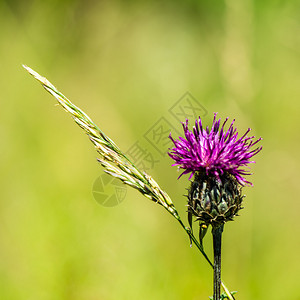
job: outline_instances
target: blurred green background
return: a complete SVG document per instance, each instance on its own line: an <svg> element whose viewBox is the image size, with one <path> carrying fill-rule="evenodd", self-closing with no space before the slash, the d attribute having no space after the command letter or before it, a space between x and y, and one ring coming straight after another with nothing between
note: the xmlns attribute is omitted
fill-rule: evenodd
<svg viewBox="0 0 300 300"><path fill-rule="evenodd" d="M230 290L238 290L237 299L300 300L299 279L300 259L299 186L300 45L300 1L253 1L249 0L207 1L82 1L34 1L0 0L0 98L1 102L0 135L1 192L0 216L0 299L88 299L207 299L212 293L212 270L194 247L190 249L187 237L176 221L161 208L129 188L125 201L112 209L99 205L92 196L92 184L103 171L96 161L97 155L88 139L72 120L20 65L25 63L45 76L86 113L125 151L137 141L143 141L143 135L162 115L171 119L168 110L186 91L190 92L208 112L204 119L207 124L211 124L213 112L219 112L219 116L235 118L241 133L251 126L254 135L263 137L263 149L252 166L254 187L243 189L246 195L245 208L234 222L226 225L223 240L223 278ZM149 172L170 195L185 221L187 176L177 181L178 173L168 157L161 157L159 163ZM209 235L204 243L211 257L211 239ZM180 123L171 121L180 130Z"/></svg>

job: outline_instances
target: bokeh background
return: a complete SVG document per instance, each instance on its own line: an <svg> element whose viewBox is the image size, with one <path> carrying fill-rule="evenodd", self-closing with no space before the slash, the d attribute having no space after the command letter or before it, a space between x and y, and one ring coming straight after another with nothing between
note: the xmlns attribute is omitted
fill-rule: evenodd
<svg viewBox="0 0 300 300"><path fill-rule="evenodd" d="M263 150L256 158L257 163L252 166L254 187L243 189L246 195L245 208L234 222L226 225L223 238L223 279L231 290L238 290L237 299L245 300L256 299L300 299L299 280L300 259L299 186L300 46L300 1L254 1L249 0L207 1L126 1L58 0L34 1L0 0L0 146L0 224L0 299L21 299L89 299L207 299L212 293L212 270L193 246L190 250L188 238L173 218L160 207L129 188L122 204L111 208L99 205L92 195L93 182L104 172L96 161L97 155L88 139L72 120L20 65L25 63L45 76L91 117L124 151L137 141L144 143L143 134L161 117L166 117L180 131L180 124L171 119L168 110L188 90L207 111L204 121L211 125L213 112L219 112L219 116L236 118L236 124L243 132L250 126L254 135L263 137ZM178 173L168 157L162 156L150 173L171 196L184 220L186 208L184 195L189 184L186 176L177 182ZM211 239L209 234L205 241L207 252L211 256Z"/></svg>

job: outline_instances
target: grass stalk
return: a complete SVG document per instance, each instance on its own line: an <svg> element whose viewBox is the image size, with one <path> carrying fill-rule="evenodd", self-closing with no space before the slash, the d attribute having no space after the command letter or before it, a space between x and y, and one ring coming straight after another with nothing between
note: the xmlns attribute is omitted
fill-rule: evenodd
<svg viewBox="0 0 300 300"><path fill-rule="evenodd" d="M125 184L130 186L142 193L147 198L160 205L170 213L180 224L193 242L212 268L214 268L214 266L206 254L203 248L193 234L190 228L185 226L180 217L177 210L168 194L162 190L155 180L145 172L140 171L120 149L86 114L59 91L49 81L27 66L23 65L23 66L35 79L39 81L46 90L48 92L55 97L59 104L71 115L74 120L86 133L100 156L98 160L103 167L105 172L119 179ZM229 300L234 300L231 294L223 283L221 283L224 290Z"/></svg>

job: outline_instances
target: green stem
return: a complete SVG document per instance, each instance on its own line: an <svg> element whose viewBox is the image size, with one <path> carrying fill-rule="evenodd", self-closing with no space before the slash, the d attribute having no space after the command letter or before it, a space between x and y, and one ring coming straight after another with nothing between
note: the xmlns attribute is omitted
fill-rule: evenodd
<svg viewBox="0 0 300 300"><path fill-rule="evenodd" d="M213 290L214 290L213 296L213 300L220 300L221 290L221 246L222 234L224 225L222 223L221 225L213 226L212 230L213 238L213 242L214 262L214 286Z"/></svg>
<svg viewBox="0 0 300 300"><path fill-rule="evenodd" d="M206 254L202 246L197 240L193 234L190 228L185 226L182 221L178 215L176 216L173 214L172 214L177 220L189 236L201 253L205 258L212 268L214 268L214 266ZM226 286L222 281L220 281L221 285L227 296L229 300L235 300L234 298Z"/></svg>
<svg viewBox="0 0 300 300"><path fill-rule="evenodd" d="M176 218L185 231L186 231L190 238L194 243L201 253L205 258L212 268L214 267L213 263L210 260L204 250L202 246L197 240L193 234L190 228L185 226L181 220L180 218Z"/></svg>
<svg viewBox="0 0 300 300"><path fill-rule="evenodd" d="M233 296L222 281L221 280L221 285L225 292L229 300L235 300L234 296Z"/></svg>

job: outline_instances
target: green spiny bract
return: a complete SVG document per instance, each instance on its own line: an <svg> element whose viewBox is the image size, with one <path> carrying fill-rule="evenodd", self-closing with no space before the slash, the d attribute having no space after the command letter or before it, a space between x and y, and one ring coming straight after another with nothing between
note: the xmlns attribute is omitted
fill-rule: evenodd
<svg viewBox="0 0 300 300"><path fill-rule="evenodd" d="M191 228L193 216L200 222L200 229L199 236L201 243L209 225L216 226L223 224L228 221L232 221L242 207L241 205L244 197L241 194L241 187L238 183L235 177L226 172L218 179L213 176L206 175L206 172L197 172L189 190L188 197L188 218Z"/></svg>

